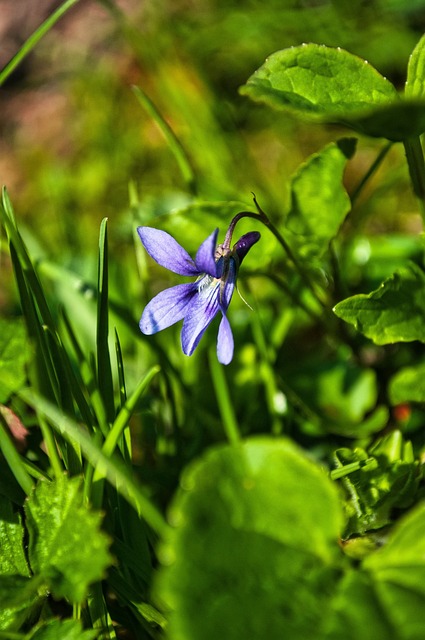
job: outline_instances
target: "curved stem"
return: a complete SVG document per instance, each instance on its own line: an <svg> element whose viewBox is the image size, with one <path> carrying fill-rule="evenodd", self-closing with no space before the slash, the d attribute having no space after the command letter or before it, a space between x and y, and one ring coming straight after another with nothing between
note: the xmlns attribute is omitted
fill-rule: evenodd
<svg viewBox="0 0 425 640"><path fill-rule="evenodd" d="M253 201L258 211L258 215L252 212L240 212L234 217L229 227L224 240L223 246L229 248L233 232L236 225L240 219L247 217L255 219L261 222L270 230L284 250L287 256L294 266L305 285L310 291L315 299L322 308L327 310L327 306L318 294L306 271L293 252L290 246L274 224L270 220L265 212L260 207L254 194Z"/></svg>

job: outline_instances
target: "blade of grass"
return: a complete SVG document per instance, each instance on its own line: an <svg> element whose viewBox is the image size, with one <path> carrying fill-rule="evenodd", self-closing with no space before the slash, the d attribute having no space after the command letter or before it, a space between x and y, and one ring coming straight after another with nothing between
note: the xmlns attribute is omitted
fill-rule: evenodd
<svg viewBox="0 0 425 640"><path fill-rule="evenodd" d="M96 345L97 351L97 377L100 394L106 411L108 422L113 422L115 415L113 381L111 362L108 339L109 331L108 277L108 255L107 232L107 218L104 218L101 223L99 239L98 280L97 319Z"/></svg>
<svg viewBox="0 0 425 640"><path fill-rule="evenodd" d="M127 427L132 414L140 398L150 383L153 378L160 370L160 366L153 366L140 382L117 416L108 434L102 447L102 452L106 457L110 458L116 449L124 431ZM99 507L101 506L103 491L103 484L102 480L106 477L105 469L99 464L96 468L93 477L93 490L91 495L93 504ZM125 451L122 454L125 461L126 455Z"/></svg>
<svg viewBox="0 0 425 640"><path fill-rule="evenodd" d="M196 184L196 178L190 163L186 152L183 146L170 126L166 121L152 101L143 90L136 86L133 86L134 93L140 105L145 109L148 114L155 122L162 133L168 145L176 160L184 180L191 193L196 194L197 189Z"/></svg>
<svg viewBox="0 0 425 640"><path fill-rule="evenodd" d="M42 413L54 429L66 438L72 438L79 443L84 456L95 468L99 464L104 468L107 479L136 510L139 514L156 533L162 537L167 534L169 526L159 511L144 494L143 490L135 478L130 475L129 469L125 467L122 461L115 456L108 458L101 450L86 431L77 423L62 412L50 402L33 391L28 389L20 391L19 396L32 407Z"/></svg>
<svg viewBox="0 0 425 640"><path fill-rule="evenodd" d="M1 87L14 70L31 51L43 37L69 9L76 5L79 0L66 0L63 4L54 11L28 38L13 57L0 72L0 85Z"/></svg>

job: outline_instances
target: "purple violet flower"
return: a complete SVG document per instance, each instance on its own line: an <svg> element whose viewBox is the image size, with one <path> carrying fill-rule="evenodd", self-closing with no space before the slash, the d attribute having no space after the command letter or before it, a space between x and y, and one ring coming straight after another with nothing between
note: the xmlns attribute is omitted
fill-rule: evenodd
<svg viewBox="0 0 425 640"><path fill-rule="evenodd" d="M250 232L242 236L231 250L230 241L234 226L231 223L223 244L216 247L218 228L201 243L194 261L183 247L168 233L151 227L141 226L137 229L142 242L149 255L160 265L179 275L197 277L194 282L176 285L161 292L152 299L144 309L139 325L143 334L150 335L156 333L183 319L181 338L183 352L187 355L192 355L205 331L220 310L222 318L219 326L217 344L217 356L220 363L229 365L233 356L234 343L231 328L226 313L232 297L240 264L250 249L260 238L260 232Z"/></svg>

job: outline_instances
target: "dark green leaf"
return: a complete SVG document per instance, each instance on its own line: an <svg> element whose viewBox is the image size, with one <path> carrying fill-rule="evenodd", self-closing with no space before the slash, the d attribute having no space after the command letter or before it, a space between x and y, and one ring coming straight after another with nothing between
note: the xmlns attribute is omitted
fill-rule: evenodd
<svg viewBox="0 0 425 640"><path fill-rule="evenodd" d="M32 608L40 599L38 592L41 582L37 579L14 574L16 575L4 575L0 576L0 630L10 630L18 628L30 613Z"/></svg>
<svg viewBox="0 0 425 640"><path fill-rule="evenodd" d="M81 602L87 593L88 588L91 583L102 578L107 567L112 561L108 551L109 539L100 529L101 514L91 511L83 505L79 478L69 479L65 477L60 481L51 482L43 481L39 483L25 505L27 527L29 532L29 558L33 572L43 576L51 591L56 598L65 597L75 603Z"/></svg>
<svg viewBox="0 0 425 640"><path fill-rule="evenodd" d="M417 266L412 264L407 267L398 271L382 283L378 289L368 294L359 294L346 299L337 304L334 309L336 315L356 327L356 329L379 345L401 342L420 341L425 343L425 273Z"/></svg>
<svg viewBox="0 0 425 640"><path fill-rule="evenodd" d="M170 638L239 640L246 637L263 640L266 628L268 638L289 637L293 640L317 636L318 627L332 591L340 559L337 541L342 522L338 496L334 487L320 468L310 461L290 441L258 438L238 446L217 448L187 470L182 480L182 488L169 515L175 527L161 553L163 566L158 585L159 596L172 610L170 621Z"/></svg>

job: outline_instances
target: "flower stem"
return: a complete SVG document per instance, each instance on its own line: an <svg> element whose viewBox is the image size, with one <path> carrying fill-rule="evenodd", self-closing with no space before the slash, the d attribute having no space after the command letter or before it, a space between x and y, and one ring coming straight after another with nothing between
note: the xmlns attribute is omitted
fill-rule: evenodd
<svg viewBox="0 0 425 640"><path fill-rule="evenodd" d="M225 248L229 248L233 232L236 225L239 220L246 217L252 218L260 221L270 230L284 250L287 256L294 266L305 285L311 292L315 299L323 309L327 310L327 306L318 294L306 271L293 252L290 246L274 224L270 220L265 212L260 207L254 194L253 200L259 214L251 212L240 212L233 218L226 234L223 246Z"/></svg>
<svg viewBox="0 0 425 640"><path fill-rule="evenodd" d="M223 426L228 440L230 444L237 445L240 443L241 439L236 417L232 403L227 382L222 365L218 361L216 356L215 349L209 349L209 362L211 375L220 412L223 422Z"/></svg>
<svg viewBox="0 0 425 640"><path fill-rule="evenodd" d="M360 181L354 190L350 197L352 205L356 201L364 187L379 167L388 153L392 146L394 142L390 141L383 147L379 153L376 158Z"/></svg>

